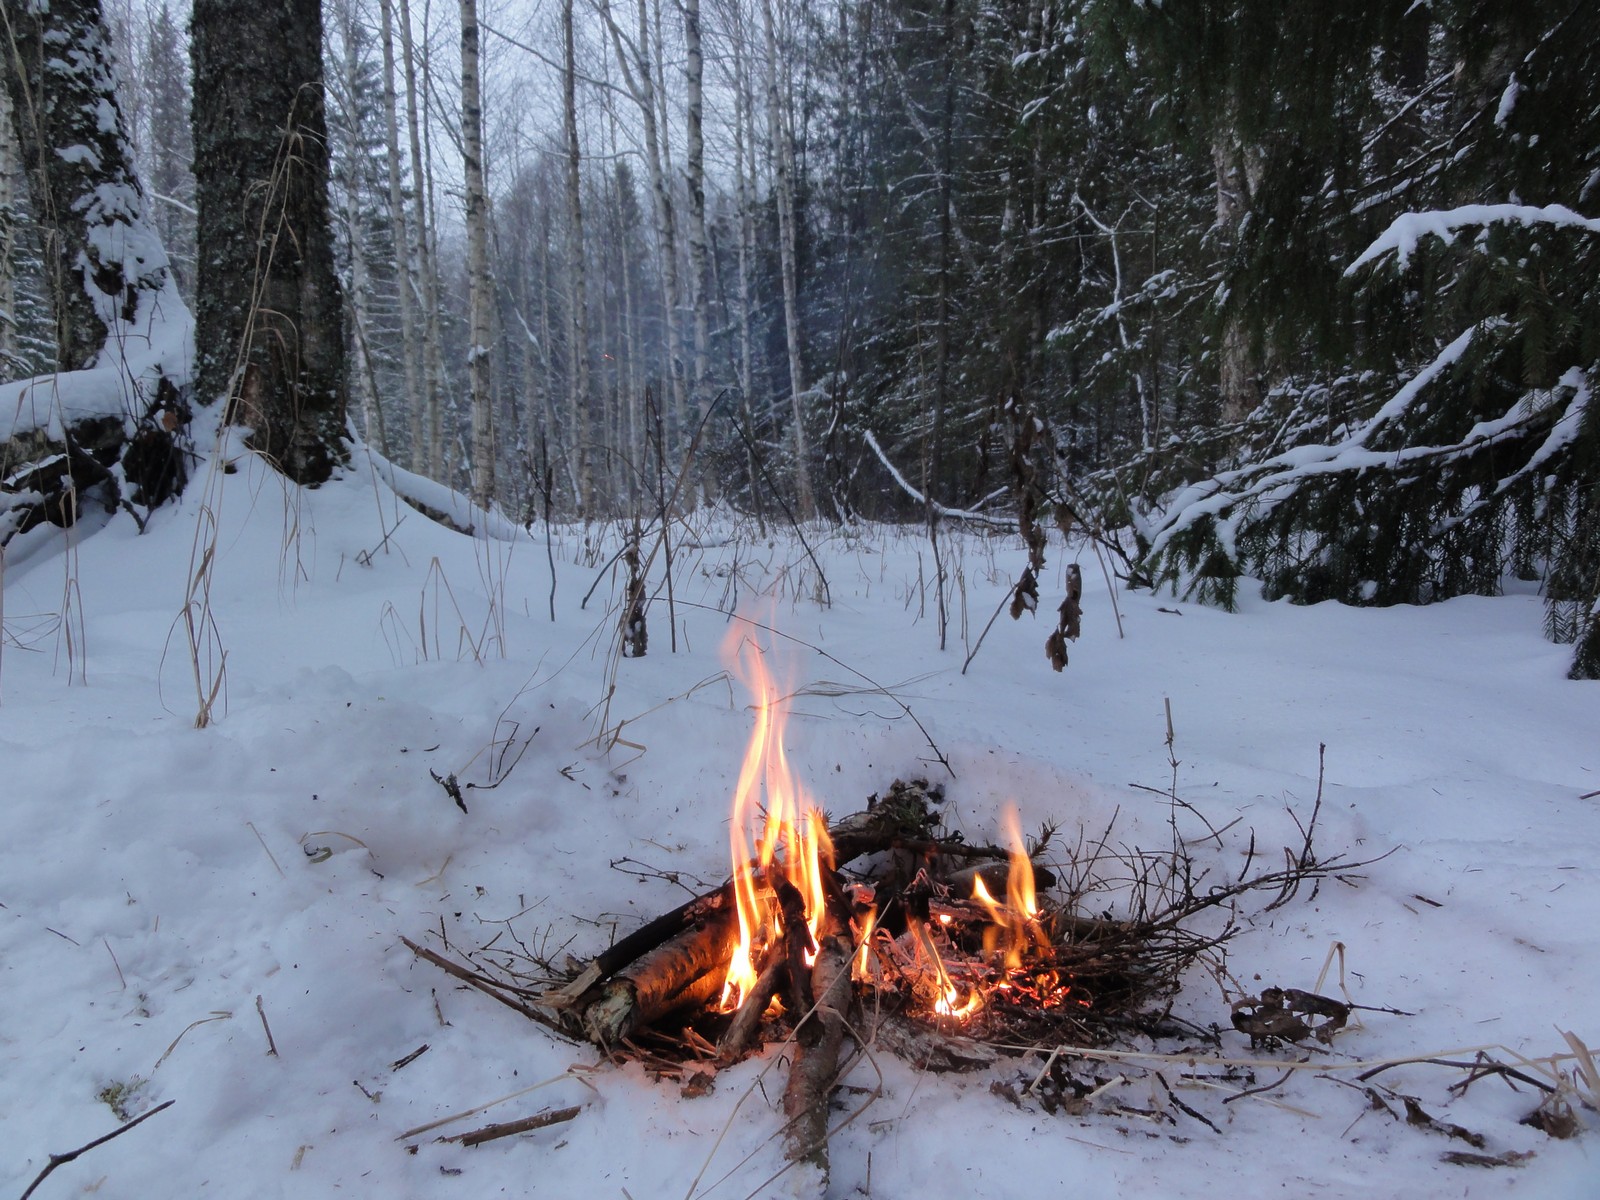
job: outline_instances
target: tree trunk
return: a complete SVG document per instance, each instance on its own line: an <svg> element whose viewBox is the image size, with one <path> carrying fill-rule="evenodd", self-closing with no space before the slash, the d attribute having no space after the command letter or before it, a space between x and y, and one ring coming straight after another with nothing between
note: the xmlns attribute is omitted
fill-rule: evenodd
<svg viewBox="0 0 1600 1200"><path fill-rule="evenodd" d="M471 480L472 500L486 509L494 497L495 477L490 361L492 335L490 309L492 297L488 261L487 201L482 154L482 104L479 77L480 55L476 0L460 0L462 75L462 123L468 252L469 326L468 370L472 443Z"/></svg>
<svg viewBox="0 0 1600 1200"><path fill-rule="evenodd" d="M566 161L566 199L568 222L567 272L569 281L568 328L569 352L569 453L574 456L579 490L577 500L581 514L590 515L594 500L589 407L589 332L585 258L581 162L575 95L575 56L573 22L573 0L564 0L562 11L564 55L563 88Z"/></svg>
<svg viewBox="0 0 1600 1200"><path fill-rule="evenodd" d="M55 0L51 3L7 3L0 11L6 42L3 54L15 136L26 171L33 217L41 231L55 323L58 369L73 370L91 365L106 351L119 354L134 343L147 343L151 322L184 311L168 272L167 256L146 217L146 198L135 173L127 123L118 104L111 47L98 0Z"/></svg>
<svg viewBox="0 0 1600 1200"><path fill-rule="evenodd" d="M421 144L416 58L412 34L409 0L400 0L400 31L407 91L407 119L416 207L416 241L417 265L422 291L421 304L424 322L422 354L423 364L424 453L422 457L428 474L436 479L442 477L443 463L441 425L441 390L443 378L439 315L438 282L431 241L432 228L426 198L431 182L431 172Z"/></svg>
<svg viewBox="0 0 1600 1200"><path fill-rule="evenodd" d="M414 292L414 258L402 183L398 128L398 110L393 39L393 0L380 0L383 67L383 98L388 174L388 201L397 259L399 303L406 407L410 425L409 463L413 471L424 470L425 450L424 413L419 381L416 303Z"/></svg>
<svg viewBox="0 0 1600 1200"><path fill-rule="evenodd" d="M279 6L241 0L196 0L192 25L195 89L193 114L200 255L195 338L199 392L204 399L227 397L229 418L251 428L251 444L296 482L324 482L344 456L346 385L340 289L334 266L327 197L329 167L323 91L321 7L317 0L289 0Z"/></svg>
<svg viewBox="0 0 1600 1200"><path fill-rule="evenodd" d="M1214 132L1212 146L1216 180L1216 225L1222 245L1233 251L1259 179L1260 167L1252 148L1241 143L1229 119L1223 118ZM1261 366L1250 336L1244 314L1235 298L1229 297L1224 311L1219 352L1220 418L1225 424L1241 421L1257 407L1263 395Z"/></svg>
<svg viewBox="0 0 1600 1200"><path fill-rule="evenodd" d="M801 520L809 519L815 512L803 399L805 384L801 351L793 181L793 142L785 123L779 90L776 36L771 0L762 0L766 61L767 118L770 153L773 161L778 217L778 234L793 422L797 511Z"/></svg>
<svg viewBox="0 0 1600 1200"><path fill-rule="evenodd" d="M15 278L17 247L13 177L18 162L11 118L10 94L8 88L0 88L0 380L9 379L22 360L18 352L18 325Z"/></svg>
<svg viewBox="0 0 1600 1200"><path fill-rule="evenodd" d="M684 0L682 8L685 29L687 102L686 121L686 174L688 209L688 245L691 276L690 301L693 312L693 383L695 404L703 402L708 367L709 307L707 236L705 209L705 179L703 117L703 60L699 0Z"/></svg>
<svg viewBox="0 0 1600 1200"><path fill-rule="evenodd" d="M675 412L681 426L687 408L686 391L679 359L682 286L678 268L676 232L665 143L666 132L661 123L655 69L650 58L652 41L647 0L638 0L637 35L631 39L619 29L607 4L600 10L610 33L627 89L639 108L645 141L645 162L649 173L661 265L665 324L665 365L671 385Z"/></svg>
<svg viewBox="0 0 1600 1200"><path fill-rule="evenodd" d="M753 409L754 357L753 314L754 309L753 264L756 255L754 203L757 176L754 123L754 108L748 58L742 29L732 36L735 79L735 167L737 215L739 224L737 262L739 308L738 325L738 374L743 421L749 436L745 439L746 465L751 491L751 500L761 537L767 536L759 466L756 457L756 428Z"/></svg>
<svg viewBox="0 0 1600 1200"><path fill-rule="evenodd" d="M382 416L380 391L372 345L372 293L366 222L362 213L361 78L356 15L349 0L336 0L335 15L343 50L342 75L335 96L336 122L343 122L348 140L341 163L340 180L343 190L343 222L348 243L349 267L346 314L349 322L350 345L356 360L350 374L361 416L364 436L384 457L390 454Z"/></svg>

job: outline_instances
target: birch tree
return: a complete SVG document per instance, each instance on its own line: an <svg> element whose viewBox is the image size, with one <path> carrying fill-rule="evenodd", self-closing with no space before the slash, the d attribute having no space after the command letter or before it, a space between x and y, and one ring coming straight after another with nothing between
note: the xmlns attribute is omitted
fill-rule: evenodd
<svg viewBox="0 0 1600 1200"><path fill-rule="evenodd" d="M794 473L798 512L801 519L811 519L815 510L804 409L805 375L802 357L795 222L793 137L788 126L780 89L779 59L772 0L761 0L765 51L765 71L767 128L778 219L778 237L791 403L793 415Z"/></svg>
<svg viewBox="0 0 1600 1200"><path fill-rule="evenodd" d="M460 0L461 35L462 137L466 198L466 226L468 249L469 323L468 373L471 422L471 485L473 502L487 508L495 494L495 471L491 380L492 312L493 299L488 257L488 209L483 160L483 115L479 71L481 62L476 0Z"/></svg>
<svg viewBox="0 0 1600 1200"><path fill-rule="evenodd" d="M594 485L591 438L589 343L590 339L582 193L582 163L577 119L575 47L573 21L573 0L563 0L562 12L563 62L563 104L566 198L568 230L567 271L569 284L568 323L569 361L569 452L573 457L577 480L577 502L581 512L588 514L592 510Z"/></svg>

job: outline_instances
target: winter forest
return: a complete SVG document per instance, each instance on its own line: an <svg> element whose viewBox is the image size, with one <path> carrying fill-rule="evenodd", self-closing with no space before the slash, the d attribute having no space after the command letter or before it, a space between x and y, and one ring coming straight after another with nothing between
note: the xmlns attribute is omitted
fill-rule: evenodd
<svg viewBox="0 0 1600 1200"><path fill-rule="evenodd" d="M1600 3L1571 0L0 0L0 1197L544 1196L609 1200L879 1200L1454 1196L1594 1200L1600 945Z"/></svg>
<svg viewBox="0 0 1600 1200"><path fill-rule="evenodd" d="M1035 515L1097 530L1123 579L1230 606L1241 574L1264 580L1268 596L1382 605L1496 592L1507 576L1539 582L1551 638L1574 645L1573 676L1600 675L1599 419L1591 402L1600 337L1600 109L1600 14L1586 4L1030 3L563 0L549 5L343 0L258 13L238 4L172 5L58 0L48 20L27 4L8 5L10 121L0 122L0 371L13 380L86 363L105 339L63 227L83 205L53 191L116 177L127 202L90 220L145 226L154 245L129 287L175 290L199 321L195 377L165 368L187 403L225 396L240 324L220 318L251 285L239 263L207 273L236 227L218 215L241 196L230 137L304 137L310 206L280 230L329 274L305 291L318 349L294 351L328 414L317 437L338 443L341 416L396 465L494 504L513 520L628 518L664 503L724 505L767 522L878 520L1033 524ZM50 87L98 87L117 123L72 182L39 173L52 136L33 107ZM50 22L85 41L70 80L25 59Z"/></svg>

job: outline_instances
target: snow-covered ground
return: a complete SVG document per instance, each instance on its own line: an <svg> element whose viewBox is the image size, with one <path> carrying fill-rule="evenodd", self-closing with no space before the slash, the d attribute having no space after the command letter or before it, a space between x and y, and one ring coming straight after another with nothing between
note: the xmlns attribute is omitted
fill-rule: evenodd
<svg viewBox="0 0 1600 1200"><path fill-rule="evenodd" d="M1262 919L1232 942L1227 966L1243 984L1314 988L1334 942L1343 943L1351 997L1413 1016L1368 1013L1329 1048L1256 1052L1229 1030L1230 1057L1321 1061L1261 1097L1193 1087L1177 1093L1221 1133L1176 1110L1142 1075L1071 1118L990 1091L1036 1073L1039 1060L1012 1060L990 1074L935 1077L881 1053L855 1067L844 1102L866 1110L834 1138L832 1197L1390 1196L1600 1196L1599 1116L1583 1111L1586 1135L1561 1142L1520 1123L1538 1096L1490 1078L1453 1097L1461 1072L1433 1065L1395 1067L1375 1079L1487 1139L1486 1154L1532 1153L1518 1168L1447 1165L1440 1155L1469 1147L1373 1110L1344 1063L1495 1047L1502 1061L1567 1052L1562 1029L1600 1045L1600 796L1600 721L1600 686L1566 681L1567 650L1542 641L1540 601L1527 594L1376 611L1249 602L1238 616L1123 592L1119 630L1090 550L1083 637L1061 675L1044 660L1045 619L1000 620L965 676L962 632L975 639L1024 561L1016 539L955 538L951 649L939 651L929 547L914 531L813 532L833 604L819 605L817 572L798 542L712 525L673 557L678 649L672 652L665 596L652 605L650 655L618 662L611 653L621 586L608 531L556 530L554 610L544 538L484 542L446 531L397 502L368 463L316 492L294 492L247 456L235 475L205 472L141 534L125 516L93 531L34 530L6 550L0 674L0 1195L19 1195L49 1160L164 1102L172 1108L52 1174L36 1195L716 1198L782 1194L778 1067L770 1053L724 1072L700 1099L560 1039L412 957L398 938L472 946L510 930L532 947L586 954L726 873L727 808L752 717L718 656L733 605L830 654L776 639L806 687L789 730L790 755L826 807L847 813L898 777L944 775L918 727L861 676L904 699L951 764L949 818L975 836L994 834L1001 806L1096 836L1112 818L1124 843L1162 847L1169 837L1167 787L1165 699L1172 701L1180 793L1218 826L1243 817L1209 853L1219 877L1238 872L1252 832L1263 853L1293 844L1316 793L1319 743L1327 744L1320 852L1384 860ZM585 1105L575 1121L471 1150L398 1134L540 1084L439 1134L566 1105ZM1189 1020L1229 1024L1218 983L1200 973L1178 1001ZM188 607L204 647L196 674L184 611L202 562L210 603ZM1075 548L1054 546L1042 608L1052 611ZM610 869L621 858L682 874L683 886ZM481 784L458 810L429 773ZM197 695L222 676L211 725L196 730ZM603 722L622 730L608 754L596 749Z"/></svg>

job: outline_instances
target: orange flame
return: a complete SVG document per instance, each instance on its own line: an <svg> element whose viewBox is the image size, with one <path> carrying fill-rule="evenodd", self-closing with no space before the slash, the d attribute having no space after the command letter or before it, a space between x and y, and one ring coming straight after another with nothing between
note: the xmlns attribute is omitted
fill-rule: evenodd
<svg viewBox="0 0 1600 1200"><path fill-rule="evenodd" d="M970 988L964 1001L960 989L951 978L926 924L913 918L911 924L918 941L935 973L937 994L934 1003L934 1010L937 1015L963 1020L983 1008L985 999L976 988Z"/></svg>
<svg viewBox="0 0 1600 1200"><path fill-rule="evenodd" d="M813 944L820 932L826 900L825 873L833 870L833 850L822 814L803 791L787 761L782 738L788 714L781 689L764 664L761 652L736 625L724 647L724 657L755 698L756 719L734 794L730 834L735 893L739 922L739 941L728 971L720 1004L723 1011L735 1010L757 981L756 964L764 948L781 936L781 922L765 882L781 877L801 893ZM752 847L750 829L758 823L761 830Z"/></svg>
<svg viewBox="0 0 1600 1200"><path fill-rule="evenodd" d="M1001 934L1004 934L1004 965L1008 970L1019 968L1031 943L1045 940L1037 925L1038 907L1033 866L1027 853L1016 810L1008 805L1002 817L1003 828L1010 846L1009 865L1006 881L1006 901L1003 908L989 892L980 875L974 879L974 898L985 908L994 927L985 933L985 950L995 954L1000 948Z"/></svg>

